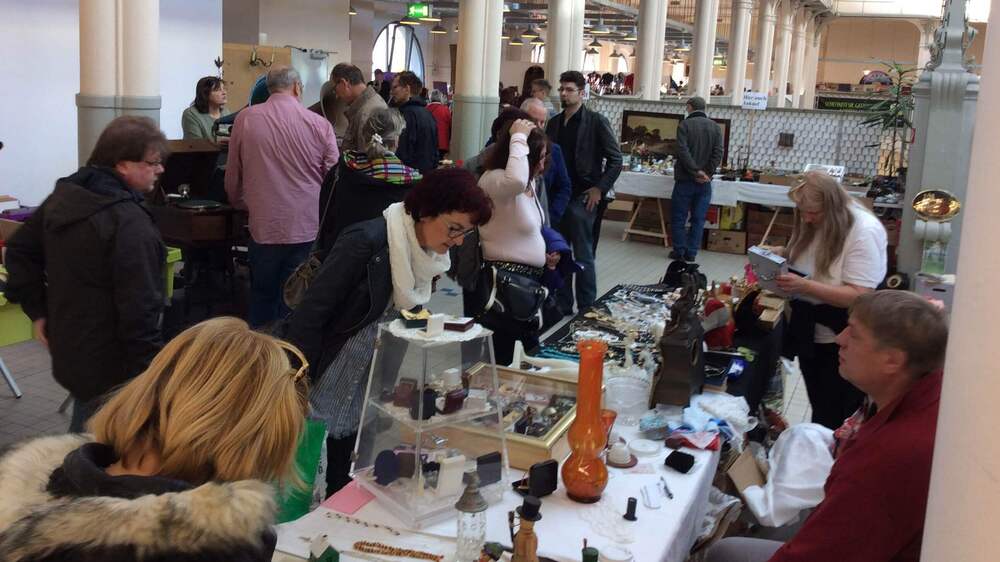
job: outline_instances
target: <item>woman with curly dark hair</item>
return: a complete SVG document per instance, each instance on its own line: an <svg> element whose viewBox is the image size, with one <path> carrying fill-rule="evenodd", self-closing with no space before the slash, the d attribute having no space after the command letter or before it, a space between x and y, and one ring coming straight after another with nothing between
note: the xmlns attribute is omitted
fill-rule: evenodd
<svg viewBox="0 0 1000 562"><path fill-rule="evenodd" d="M316 377L310 397L314 415L325 421L329 431L328 443L327 494L334 493L350 481L348 474L360 419L379 320L395 317L397 312L426 304L430 298L433 279L449 269L449 248L460 245L473 229L488 222L492 216L492 203L470 172L458 169L439 169L428 172L419 183L408 192L403 202L391 204L380 217L352 225L340 233L304 297L289 319L285 337L303 351Z"/></svg>

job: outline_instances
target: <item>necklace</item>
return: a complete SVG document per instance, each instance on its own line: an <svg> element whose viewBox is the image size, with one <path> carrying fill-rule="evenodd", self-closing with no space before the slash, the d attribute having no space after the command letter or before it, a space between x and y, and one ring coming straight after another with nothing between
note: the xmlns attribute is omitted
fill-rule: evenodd
<svg viewBox="0 0 1000 562"><path fill-rule="evenodd" d="M442 555L438 555L416 550L394 547L382 543L365 541L359 541L354 543L353 548L361 552L373 554L380 554L392 556L405 557L424 560L428 560L434 562L439 562L445 557Z"/></svg>
<svg viewBox="0 0 1000 562"><path fill-rule="evenodd" d="M395 536L401 536L400 532L388 526L372 523L338 513L332 512L327 512L326 517L369 528L376 529L381 529Z"/></svg>

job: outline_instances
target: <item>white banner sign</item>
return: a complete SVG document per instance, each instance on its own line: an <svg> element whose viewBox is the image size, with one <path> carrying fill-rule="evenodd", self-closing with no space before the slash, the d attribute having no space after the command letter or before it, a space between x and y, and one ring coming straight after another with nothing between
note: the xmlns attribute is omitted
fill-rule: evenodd
<svg viewBox="0 0 1000 562"><path fill-rule="evenodd" d="M742 108L749 110L766 110L768 102L768 95L764 92L745 92L743 99Z"/></svg>

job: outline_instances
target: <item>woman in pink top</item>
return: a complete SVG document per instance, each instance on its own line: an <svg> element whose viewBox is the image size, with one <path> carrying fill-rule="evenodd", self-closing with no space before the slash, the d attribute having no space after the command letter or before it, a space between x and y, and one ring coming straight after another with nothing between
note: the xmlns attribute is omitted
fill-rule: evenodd
<svg viewBox="0 0 1000 562"><path fill-rule="evenodd" d="M544 220L544 213L535 189L534 178L543 173L547 151L545 134L530 121L519 119L501 127L494 150L487 155L479 185L490 197L494 206L493 220L479 228L482 256L488 271L492 268L501 277L512 278L518 287L511 287L502 281L486 283L490 287L480 287L468 313L474 313L480 323L492 330L495 356L497 364L509 364L512 358L514 343L519 338L528 350L537 344L540 302L537 308L527 314L522 305L526 301L533 302L531 294L545 294L539 281L548 261L558 261L558 253L549 260L541 230ZM534 317L527 318L533 311Z"/></svg>

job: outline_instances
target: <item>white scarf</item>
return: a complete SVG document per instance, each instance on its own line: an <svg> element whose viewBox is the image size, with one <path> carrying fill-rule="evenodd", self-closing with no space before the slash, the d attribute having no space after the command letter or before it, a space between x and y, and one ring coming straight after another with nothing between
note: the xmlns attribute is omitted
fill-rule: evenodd
<svg viewBox="0 0 1000 562"><path fill-rule="evenodd" d="M416 306L426 304L430 298L433 278L447 271L450 266L449 254L440 254L423 249L418 242L413 218L406 213L403 202L391 204L383 213L387 226L394 306L399 310L409 310Z"/></svg>

